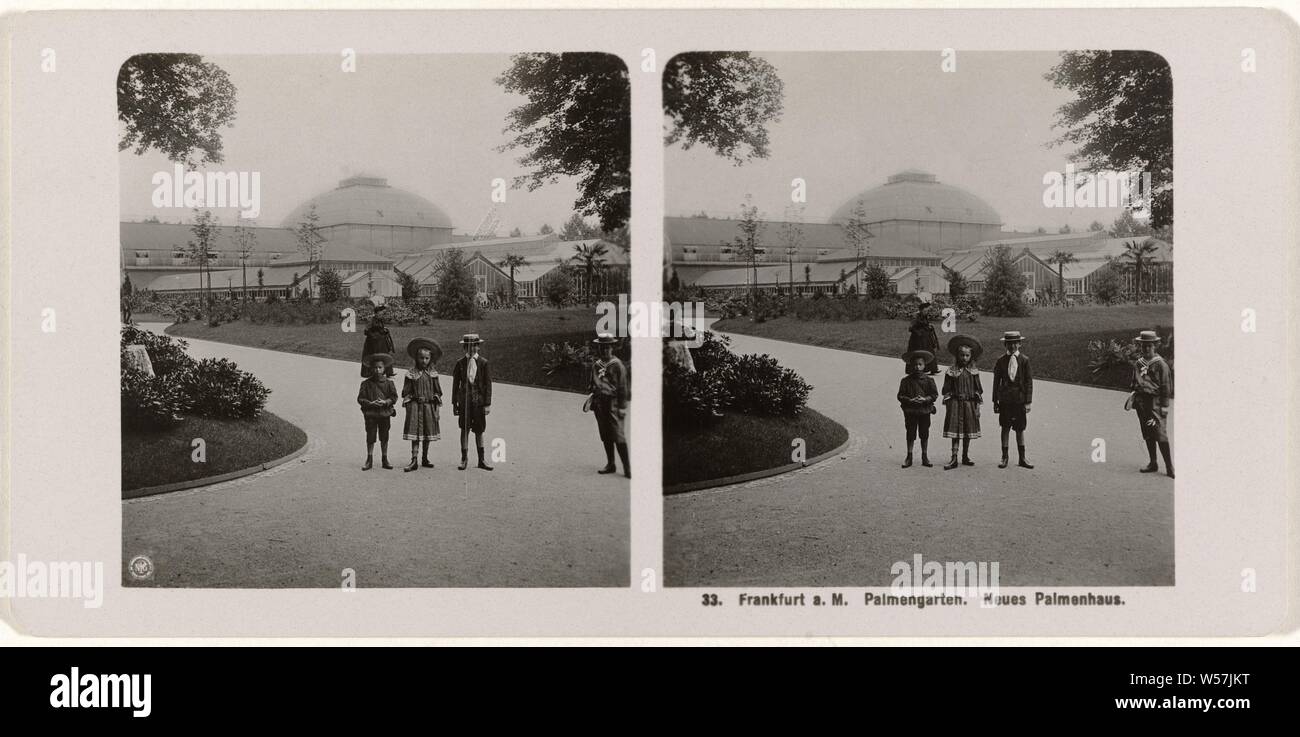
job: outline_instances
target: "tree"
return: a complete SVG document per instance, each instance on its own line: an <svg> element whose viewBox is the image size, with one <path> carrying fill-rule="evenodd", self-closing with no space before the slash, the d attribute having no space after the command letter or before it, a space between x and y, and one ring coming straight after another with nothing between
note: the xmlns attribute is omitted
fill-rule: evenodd
<svg viewBox="0 0 1300 737"><path fill-rule="evenodd" d="M1112 237L1121 238L1152 234L1152 228L1147 224L1140 221L1135 218L1131 209L1125 209L1113 222L1109 232Z"/></svg>
<svg viewBox="0 0 1300 737"><path fill-rule="evenodd" d="M241 265L243 286L242 301L247 302L247 262L256 248L257 242L256 232L245 223L249 222L240 218L235 228L233 238Z"/></svg>
<svg viewBox="0 0 1300 737"><path fill-rule="evenodd" d="M508 268L510 284L509 295L511 303L517 303L515 276L516 269L527 265L528 263L525 257L514 254L507 254L497 265L503 268Z"/></svg>
<svg viewBox="0 0 1300 737"><path fill-rule="evenodd" d="M1077 97L1057 110L1056 127L1066 129L1054 144L1077 146L1070 158L1088 170L1110 170L1118 172L1146 172L1151 174L1151 201L1141 204L1149 211L1153 228L1172 224L1173 208L1172 82L1169 65L1159 54L1146 51L1119 50L1115 51L1063 51L1060 60L1044 77L1055 86L1072 91Z"/></svg>
<svg viewBox="0 0 1300 737"><path fill-rule="evenodd" d="M320 298L322 303L334 303L343 299L344 293L343 277L341 273L332 269L322 268L319 272L317 280Z"/></svg>
<svg viewBox="0 0 1300 737"><path fill-rule="evenodd" d="M548 224L544 223L538 230L538 235L542 236L549 235L554 233L554 229Z"/></svg>
<svg viewBox="0 0 1300 737"><path fill-rule="evenodd" d="M1123 288L1121 273L1121 269L1113 262L1099 269L1098 275L1093 279L1092 293L1101 304L1108 305L1114 303L1119 297Z"/></svg>
<svg viewBox="0 0 1300 737"><path fill-rule="evenodd" d="M806 263L804 267L804 271L805 285L807 290L811 291L811 265Z"/></svg>
<svg viewBox="0 0 1300 737"><path fill-rule="evenodd" d="M264 285L264 269L259 268L256 275L257 277L257 283L260 290Z"/></svg>
<svg viewBox="0 0 1300 737"><path fill-rule="evenodd" d="M1045 228L1041 226L1040 226L1035 229L1035 234L1046 234L1047 232Z"/></svg>
<svg viewBox="0 0 1300 737"><path fill-rule="evenodd" d="M319 220L315 203L313 202L294 232L298 249L308 260L307 290L309 299L313 294L313 268L320 257L325 239L320 233L317 224Z"/></svg>
<svg viewBox="0 0 1300 737"><path fill-rule="evenodd" d="M438 317L444 319L468 320L478 318L477 288L466 258L461 249L450 248L440 251L435 264L435 283L434 306Z"/></svg>
<svg viewBox="0 0 1300 737"><path fill-rule="evenodd" d="M223 162L221 128L231 126L236 116L236 90L225 70L195 54L151 53L132 56L119 69L117 79L118 118L123 127L118 147L119 151L130 149L138 156L151 149L159 151L170 160L194 168L203 164Z"/></svg>
<svg viewBox="0 0 1300 737"><path fill-rule="evenodd" d="M737 226L741 234L734 239L738 254L750 265L752 271L751 294L757 289L757 273L756 264L765 225L759 218L759 212L757 206L752 205L752 196L746 195L746 202L741 205L741 217Z"/></svg>
<svg viewBox="0 0 1300 737"><path fill-rule="evenodd" d="M943 278L949 283L948 292L949 296L954 299L963 296L967 293L968 287L966 278L960 273L945 264L942 267Z"/></svg>
<svg viewBox="0 0 1300 737"><path fill-rule="evenodd" d="M871 263L866 268L863 275L864 289L865 294L871 299L884 299L890 292L891 279L889 272L877 263Z"/></svg>
<svg viewBox="0 0 1300 737"><path fill-rule="evenodd" d="M1148 238L1140 241L1134 240L1124 242L1124 251L1118 258L1127 268L1131 269L1134 275L1134 304L1140 303L1143 284L1143 273L1153 270L1155 263L1155 254L1159 248L1152 239Z"/></svg>
<svg viewBox="0 0 1300 737"><path fill-rule="evenodd" d="M601 237L601 230L591 225L578 213L573 213L569 220L564 223L560 232L560 240L567 241L587 240Z"/></svg>
<svg viewBox="0 0 1300 737"><path fill-rule="evenodd" d="M582 266L586 279L586 296L589 304L595 304L592 300L593 288L593 277L595 273L604 267L604 258L608 253L607 247L601 242L577 245L573 259Z"/></svg>
<svg viewBox="0 0 1300 737"><path fill-rule="evenodd" d="M1069 234L1073 232L1069 224L1068 223L1061 226L1058 230L1058 234Z"/></svg>
<svg viewBox="0 0 1300 737"><path fill-rule="evenodd" d="M855 293L860 292L860 276L865 268L866 261L870 255L869 240L874 237L868 227L866 210L864 202L860 198L856 203L847 221L842 224L846 245L856 256L855 264L857 279Z"/></svg>
<svg viewBox="0 0 1300 737"><path fill-rule="evenodd" d="M1099 221L1095 220L1090 223L1088 227L1088 232L1101 232L1106 230L1105 226Z"/></svg>
<svg viewBox="0 0 1300 737"><path fill-rule="evenodd" d="M530 53L512 55L510 67L495 81L507 92L519 94L527 100L507 113L505 132L515 137L497 150L521 150L527 152L517 162L530 172L515 178L513 185L533 191L562 177L576 177L579 194L573 208L583 214L598 217L603 228L612 230L626 223L630 212L630 87L627 69L621 59L608 53Z"/></svg>
<svg viewBox="0 0 1300 737"><path fill-rule="evenodd" d="M509 237L513 238L517 238L522 237L522 232L520 228L516 227L509 232Z"/></svg>
<svg viewBox="0 0 1300 737"><path fill-rule="evenodd" d="M396 279L401 291L401 296L404 301L411 301L419 298L421 290L421 285L418 279L409 273L398 270L396 270Z"/></svg>
<svg viewBox="0 0 1300 737"><path fill-rule="evenodd" d="M684 150L700 143L737 164L769 156L768 124L779 121L783 108L783 84L771 63L745 52L690 52L676 55L666 64L663 76L663 106L670 125L664 139L667 146L680 142Z"/></svg>
<svg viewBox="0 0 1300 737"><path fill-rule="evenodd" d="M1021 317L1028 315L1030 310L1024 295L1027 284L1026 278L1016 266L1008 247L1000 246L989 249L985 259L983 273L985 280L981 309L982 313L994 316Z"/></svg>
<svg viewBox="0 0 1300 737"><path fill-rule="evenodd" d="M1062 250L1056 250L1047 261L1047 263L1056 265L1058 274L1058 297L1063 301L1066 295L1064 271L1064 267L1072 263L1077 263L1077 259L1073 253Z"/></svg>
<svg viewBox="0 0 1300 737"><path fill-rule="evenodd" d="M557 269L544 284L543 293L548 303L557 308L564 307L570 300L573 289L571 269L568 265L563 265Z"/></svg>
<svg viewBox="0 0 1300 737"><path fill-rule="evenodd" d="M794 286L793 257L799 253L804 240L804 232L802 223L803 207L789 209L787 216L780 229L779 237L785 251L789 267L790 291L793 295Z"/></svg>
<svg viewBox="0 0 1300 737"><path fill-rule="evenodd" d="M199 264L200 284L204 290L206 310L210 324L215 324L212 308L210 259L212 255L212 247L215 242L218 230L217 220L210 211L201 211L194 209L194 221L191 226L192 239L188 241L188 253L191 260ZM203 286L206 273L206 286Z"/></svg>

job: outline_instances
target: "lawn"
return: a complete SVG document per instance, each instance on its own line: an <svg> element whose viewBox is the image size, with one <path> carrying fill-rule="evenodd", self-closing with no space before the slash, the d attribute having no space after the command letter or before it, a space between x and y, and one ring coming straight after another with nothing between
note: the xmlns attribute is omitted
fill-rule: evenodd
<svg viewBox="0 0 1300 737"><path fill-rule="evenodd" d="M847 440L849 431L838 423L813 410L805 409L794 419L729 413L709 427L688 432L665 430L663 441L663 487L732 476L774 468L791 463L792 439L803 438L805 442L805 457L809 459L837 448Z"/></svg>
<svg viewBox="0 0 1300 737"><path fill-rule="evenodd" d="M278 459L301 448L307 441L307 435L296 426L271 413L263 412L254 420L188 417L179 425L161 432L124 432L122 436L122 487L124 492L136 489L199 479L240 470ZM206 462L196 462L191 458L194 451L192 443L196 437L205 441Z"/></svg>
<svg viewBox="0 0 1300 737"><path fill-rule="evenodd" d="M1023 318L980 317L975 321L958 323L957 332L973 335L984 345L985 353L979 364L989 370L1001 349L999 339L1005 330L1018 330L1027 337L1021 349L1032 361L1035 377L1117 389L1128 389L1129 371L1119 366L1094 375L1088 367L1087 342L1093 339L1113 339L1129 342L1142 329L1159 329L1163 336L1173 324L1173 306L1168 304L1101 307L1036 308L1031 316ZM909 321L887 319L847 322L806 321L786 316L756 324L745 317L716 321L715 330L878 355L901 356L907 347ZM948 336L937 321L935 327L941 343L940 363L949 362L945 346ZM1166 346L1158 350L1168 359L1173 359L1173 351Z"/></svg>
<svg viewBox="0 0 1300 737"><path fill-rule="evenodd" d="M485 318L475 321L433 320L429 326L388 326L398 353L395 357L399 370L411 365L404 346L415 337L429 337L444 349L436 369L448 374L460 354L459 341L463 334L477 332L485 340L480 354L490 361L493 380L545 388L585 393L589 376L580 366L569 366L548 376L543 369L541 351L542 344L564 342L587 344L595 335L595 312L588 308L491 312ZM213 328L202 322L177 323L167 329L168 334L183 338L192 338L360 362L365 324L358 324L355 333L344 333L338 324L304 325L253 324L237 321Z"/></svg>

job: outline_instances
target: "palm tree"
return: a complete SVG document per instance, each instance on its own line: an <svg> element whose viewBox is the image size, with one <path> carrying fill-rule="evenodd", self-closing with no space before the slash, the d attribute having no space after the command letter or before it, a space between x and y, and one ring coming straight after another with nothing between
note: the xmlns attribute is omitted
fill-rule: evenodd
<svg viewBox="0 0 1300 737"><path fill-rule="evenodd" d="M1144 272L1152 269L1156 263L1154 254L1159 250L1153 239L1148 238L1140 242L1136 241L1129 241L1124 244L1124 251L1119 258L1133 269L1135 278L1134 289L1135 293L1134 298L1135 304L1140 303L1142 288L1142 277Z"/></svg>
<svg viewBox="0 0 1300 737"><path fill-rule="evenodd" d="M510 288L511 304L517 303L515 279L515 269L528 265L526 258L522 256L513 254L507 254L498 264L500 267L509 269Z"/></svg>
<svg viewBox="0 0 1300 737"><path fill-rule="evenodd" d="M586 288L588 304L591 304L593 273L604 265L603 257L607 255L608 250L604 243L599 241L593 241L589 243L580 244L576 247L574 259L583 266L587 282Z"/></svg>
<svg viewBox="0 0 1300 737"><path fill-rule="evenodd" d="M1059 287L1058 298L1063 305L1066 299L1065 282L1063 272L1066 265L1073 263L1077 263L1077 259L1073 253L1061 250L1057 250L1046 262L1050 264L1056 264L1058 269L1058 279Z"/></svg>

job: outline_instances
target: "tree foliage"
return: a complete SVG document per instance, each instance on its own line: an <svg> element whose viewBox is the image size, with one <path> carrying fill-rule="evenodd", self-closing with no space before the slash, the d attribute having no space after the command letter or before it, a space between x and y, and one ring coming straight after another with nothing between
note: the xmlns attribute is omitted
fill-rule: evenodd
<svg viewBox="0 0 1300 737"><path fill-rule="evenodd" d="M1148 204L1153 228L1172 225L1173 207L1172 83L1169 65L1161 56L1152 52L1122 50L1118 51L1064 51L1059 61L1044 77L1058 87L1075 92L1076 98L1057 109L1056 127L1065 130L1055 143L1078 147L1070 158L1089 170L1138 171L1151 173L1152 201Z"/></svg>
<svg viewBox="0 0 1300 737"><path fill-rule="evenodd" d="M983 272L985 282L981 300L981 312L993 316L1018 317L1027 316L1030 310L1024 294L1027 284L1027 279L1016 266L1008 247L1002 246L990 249L986 257Z"/></svg>
<svg viewBox="0 0 1300 737"><path fill-rule="evenodd" d="M863 272L863 293L871 299L884 299L890 292L891 281L889 272L877 263L870 263Z"/></svg>
<svg viewBox="0 0 1300 737"><path fill-rule="evenodd" d="M435 265L436 275L434 304L437 315L443 319L468 320L478 318L477 291L474 279L466 258L461 249L450 248L440 251Z"/></svg>
<svg viewBox="0 0 1300 737"><path fill-rule="evenodd" d="M663 76L663 96L664 112L670 123L664 141L669 145L680 143L685 150L700 143L737 164L756 158L766 158L769 153L768 125L779 120L783 110L783 84L772 64L747 52L690 52L676 55L666 64Z"/></svg>
<svg viewBox="0 0 1300 737"><path fill-rule="evenodd" d="M193 168L206 163L219 163L224 160L220 128L231 126L236 116L236 89L224 70L194 54L152 53L132 56L119 68L117 80L118 118L123 127L118 146L119 151L132 149L137 156L152 148L171 160Z"/></svg>
<svg viewBox="0 0 1300 737"><path fill-rule="evenodd" d="M942 265L943 277L949 284L948 293L951 299L963 296L967 293L968 289L966 277L945 264Z"/></svg>
<svg viewBox="0 0 1300 737"><path fill-rule="evenodd" d="M401 291L401 296L404 301L417 299L420 295L421 285L418 279L411 274L400 270L396 270L396 280Z"/></svg>
<svg viewBox="0 0 1300 737"><path fill-rule="evenodd" d="M505 131L515 138L498 150L520 150L527 151L518 161L531 172L515 178L514 184L532 191L565 177L577 177L579 196L574 205L578 212L599 218L603 228L612 230L626 223L630 212L630 89L627 68L617 56L600 53L530 53L513 55L510 67L495 81L506 91L522 95L527 101L508 112Z"/></svg>
<svg viewBox="0 0 1300 737"><path fill-rule="evenodd" d="M343 297L343 278L340 272L329 269L323 269L319 272L317 280L320 298L323 303L330 303L340 301Z"/></svg>

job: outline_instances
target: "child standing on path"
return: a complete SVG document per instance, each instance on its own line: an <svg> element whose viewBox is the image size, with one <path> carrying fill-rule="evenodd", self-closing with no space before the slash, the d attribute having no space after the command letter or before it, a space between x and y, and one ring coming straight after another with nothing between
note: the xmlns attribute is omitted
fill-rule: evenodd
<svg viewBox="0 0 1300 737"><path fill-rule="evenodd" d="M373 449L377 437L381 445L381 461L383 469L391 469L387 454L391 420L398 397L393 382L385 376L385 370L392 366L393 359L390 354L380 353L369 356L366 360L370 375L367 379L361 382L357 399L364 417L367 447L367 458L361 470L366 471L373 468Z"/></svg>
<svg viewBox="0 0 1300 737"><path fill-rule="evenodd" d="M1018 331L1006 331L1001 339L1006 353L998 359L993 370L993 410L999 417L1002 456L998 468L1006 468L1009 464L1009 432L1015 429L1020 467L1030 469L1034 468L1027 460L1024 434L1033 394L1033 381L1028 357L1020 354L1019 347L1023 338Z"/></svg>
<svg viewBox="0 0 1300 737"><path fill-rule="evenodd" d="M622 361L613 355L613 347L619 340L609 333L601 333L592 342L599 352L599 357L592 364L589 390L592 394L591 408L597 421L599 434L605 450L607 464L597 473L610 475L616 471L614 454L616 447L624 469L624 476L630 478L630 468L629 453L624 426L624 418L629 397L627 370Z"/></svg>
<svg viewBox="0 0 1300 737"><path fill-rule="evenodd" d="M979 407L982 402L982 385L975 362L982 353L982 345L972 336L957 335L948 341L948 352L954 356L955 362L945 373L942 395L946 410L944 436L952 439L952 452L950 462L943 468L950 471L958 466L958 446L962 447L960 465L975 466L969 457L970 440L980 437Z"/></svg>
<svg viewBox="0 0 1300 737"><path fill-rule="evenodd" d="M407 353L414 361L414 366L406 375L402 392L403 402L406 408L404 439L411 441L411 462L403 471L408 472L414 471L421 466L428 468L435 467L428 458L429 443L440 439L439 419L442 391L434 364L441 355L441 349L435 342L426 338L416 338L407 345ZM422 456L416 455L422 449Z"/></svg>
<svg viewBox="0 0 1300 737"><path fill-rule="evenodd" d="M478 355L479 348L483 341L477 334L465 334L460 342L465 352L464 356L455 364L453 371L453 412L459 417L461 457L459 470L465 470L468 465L468 436L471 431L475 434L478 458L478 468L489 471L494 469L485 461L483 434L485 430L486 415L490 413L492 397L492 383L487 360Z"/></svg>
<svg viewBox="0 0 1300 737"><path fill-rule="evenodd" d="M1149 454L1149 465L1139 470L1143 473L1155 473L1159 471L1156 454L1157 445L1164 460L1167 476L1174 478L1171 447L1167 432L1167 419L1169 404L1173 394L1173 371L1167 361L1155 351L1162 340L1154 330L1142 330L1136 340L1141 353L1134 365L1132 387L1134 392L1132 405L1137 414L1143 438Z"/></svg>
<svg viewBox="0 0 1300 737"><path fill-rule="evenodd" d="M939 395L935 382L927 373L927 367L936 360L932 352L924 350L913 350L903 355L910 372L900 382L897 398L904 414L907 445L907 454L901 468L910 468L913 464L913 444L919 435L921 450L921 464L926 467L933 466L928 457L928 441L932 414L937 412L935 405Z"/></svg>

